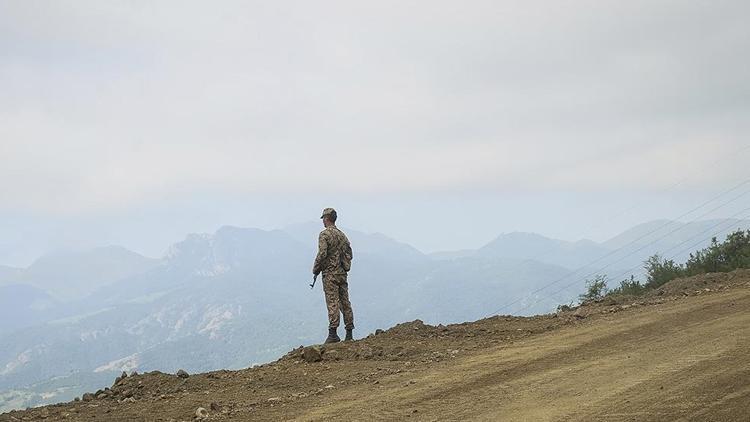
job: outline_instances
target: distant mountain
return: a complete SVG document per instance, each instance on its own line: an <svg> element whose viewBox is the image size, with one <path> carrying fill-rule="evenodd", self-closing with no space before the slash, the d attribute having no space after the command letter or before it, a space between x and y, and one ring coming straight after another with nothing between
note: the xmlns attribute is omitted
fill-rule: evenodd
<svg viewBox="0 0 750 422"><path fill-rule="evenodd" d="M340 227L344 231L352 244L353 249L359 254L387 257L390 259L411 260L425 260L428 258L424 254L412 246L406 243L400 242L380 233L369 234L344 227ZM283 230L301 243L313 249L317 249L317 243L318 235L323 228L321 223L303 223L285 227Z"/></svg>
<svg viewBox="0 0 750 422"><path fill-rule="evenodd" d="M53 310L57 305L55 300L47 293L33 286L16 284L0 285L0 322L0 335L6 334L15 330L43 322L50 318L54 317Z"/></svg>
<svg viewBox="0 0 750 422"><path fill-rule="evenodd" d="M533 233L515 232L501 235L478 250L476 256L487 258L490 257L525 260L532 260L572 268L588 265L592 261L606 254L610 250L588 240L574 242L552 239Z"/></svg>
<svg viewBox="0 0 750 422"><path fill-rule="evenodd" d="M86 251L68 252L61 252L44 256L35 261L31 266L23 270L15 278L14 282L31 285L43 290L60 300L70 300L81 299L101 287L130 276L143 273L156 265L158 260L148 258L118 246L109 246Z"/></svg>
<svg viewBox="0 0 750 422"><path fill-rule="evenodd" d="M666 256L676 255L676 260L683 260L691 252L700 247L707 245L712 237L723 239L728 234L739 229L745 230L750 229L750 220L726 219L716 219L685 223L667 220L657 220L638 225L601 244L608 249L622 249L632 251L643 248L648 251L645 255L656 252Z"/></svg>
<svg viewBox="0 0 750 422"><path fill-rule="evenodd" d="M447 251L438 251L427 254L431 259L438 260L450 260L459 258L463 258L472 256L476 253L476 249L461 249L463 250Z"/></svg>

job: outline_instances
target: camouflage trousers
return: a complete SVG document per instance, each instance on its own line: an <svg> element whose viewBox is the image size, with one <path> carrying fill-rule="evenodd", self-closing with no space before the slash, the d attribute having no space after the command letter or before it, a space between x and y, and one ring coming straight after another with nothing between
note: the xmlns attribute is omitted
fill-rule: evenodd
<svg viewBox="0 0 750 422"><path fill-rule="evenodd" d="M345 327L348 329L354 329L354 320L352 308L349 298L347 276L347 274L328 274L323 276L323 288L328 312L329 328L338 328L340 321L340 313L343 313Z"/></svg>

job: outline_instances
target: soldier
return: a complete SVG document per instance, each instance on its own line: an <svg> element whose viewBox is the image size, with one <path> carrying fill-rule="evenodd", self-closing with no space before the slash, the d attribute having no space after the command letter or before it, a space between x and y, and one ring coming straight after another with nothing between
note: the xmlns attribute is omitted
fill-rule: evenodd
<svg viewBox="0 0 750 422"><path fill-rule="evenodd" d="M337 331L340 320L339 311L343 314L346 331L345 341L353 340L354 319L348 292L347 273L351 268L352 252L349 240L343 232L336 227L337 213L333 208L324 208L321 218L325 228L319 234L319 249L312 269L314 276L323 273L323 286L328 313L329 325L329 334L324 343L334 343L340 341Z"/></svg>

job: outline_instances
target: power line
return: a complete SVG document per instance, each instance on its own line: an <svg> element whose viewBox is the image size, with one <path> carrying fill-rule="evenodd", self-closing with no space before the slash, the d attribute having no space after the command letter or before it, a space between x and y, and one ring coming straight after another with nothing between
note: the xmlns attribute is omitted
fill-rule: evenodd
<svg viewBox="0 0 750 422"><path fill-rule="evenodd" d="M672 223L672 221L668 221L653 231L640 236L624 245L611 251L603 256L598 258L591 262L582 266L567 274L533 291L527 295L505 305L504 305L497 310L487 315L488 316L497 314L502 310L522 301L526 296L533 295L569 277L588 267L616 254L624 250L628 247L662 229ZM750 183L750 179L747 179L713 197L687 212L673 219L677 220L694 212L721 197L740 188L741 187ZM608 266L621 261L626 258L642 250L656 242L685 227L684 225L672 231L648 243L625 256L607 265ZM693 222L702 217L736 200L750 192L750 190L743 193L697 217L689 222ZM585 276L588 277L601 271L601 270ZM604 269L608 268L605 265Z"/></svg>
<svg viewBox="0 0 750 422"><path fill-rule="evenodd" d="M665 256L667 252L679 247L699 236L703 235L719 226L726 225L728 221L723 220L698 234L679 243L662 252ZM673 259L687 251L691 250L696 246L708 239L702 238L701 240L665 259ZM712 233L711 237L715 237L723 231L730 229L735 222L729 222L730 224L718 231ZM627 275L628 274L639 268L639 266L636 266L617 276L615 280ZM729 218L733 218L743 213L750 211L750 207L743 210L729 217Z"/></svg>
<svg viewBox="0 0 750 422"><path fill-rule="evenodd" d="M672 259L677 256L693 248L706 240L703 238L699 241L686 248L678 252L668 259ZM579 279L574 282L564 286L560 289L550 294L549 296L553 296L565 290L570 287L579 282ZM538 300L515 311L520 312L525 310L535 305L542 300ZM732 218L740 214L750 211L750 208L747 208L733 215L728 218ZM629 273L638 268L639 267L634 267L624 273L625 274ZM692 240L699 236L701 234L690 237L687 241ZM713 226L713 228L726 223L726 221L725 221ZM709 230L705 230L700 234L704 233ZM687 243L684 240L681 244ZM713 233L712 236L716 236ZM590 274L590 276L594 274Z"/></svg>
<svg viewBox="0 0 750 422"><path fill-rule="evenodd" d="M592 276L601 272L615 264L639 252L672 234L685 228L687 224L694 222L703 217L721 208L750 193L750 190L743 193L720 205L695 218L687 223L676 228L662 236L646 244L613 262L606 265L599 270L589 274L584 277L585 278Z"/></svg>
<svg viewBox="0 0 750 422"><path fill-rule="evenodd" d="M750 143L728 154L722 156L718 159L703 168L698 174L705 173L709 168L713 168L714 165L729 158L738 158L739 154L750 149ZM741 186L735 186L735 187L718 195L702 204L698 207L680 216L674 218L671 220L678 220L686 216L716 199L721 196ZM658 191L660 193L668 192L695 176L696 172L684 177L675 183L662 190ZM634 240L623 246L626 247L669 225L669 221L653 231L644 235L639 238ZM634 204L633 206L615 215L609 216L608 220L616 218L628 213L634 209L638 208L639 204ZM533 257L534 260L538 260L543 257L547 256L557 248L550 248L550 249ZM580 267L572 272L574 273L584 268L588 265L591 265L599 261L596 261ZM743 185L750 181L748 180L739 185ZM587 230L597 226L592 225ZM606 256L600 258L603 260ZM520 268L519 264L516 268Z"/></svg>
<svg viewBox="0 0 750 422"><path fill-rule="evenodd" d="M737 159L741 153L750 149L750 143L732 152L722 156L716 160L702 167L698 173L691 173L690 175L686 176L664 189L657 192L662 193L667 192L679 186L697 174L703 174L709 169L713 169L715 165L729 158ZM611 217L611 219L619 217L639 207L640 205L636 203L629 208ZM591 228L596 226L592 226Z"/></svg>

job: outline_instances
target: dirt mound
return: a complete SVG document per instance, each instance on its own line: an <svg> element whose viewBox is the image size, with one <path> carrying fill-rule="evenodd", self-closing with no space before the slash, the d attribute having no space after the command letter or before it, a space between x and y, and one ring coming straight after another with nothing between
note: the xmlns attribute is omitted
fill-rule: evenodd
<svg viewBox="0 0 750 422"><path fill-rule="evenodd" d="M0 422L48 420L95 421L294 420L400 420L407 418L430 420L600 420L668 420L680 418L704 420L698 410L724 399L727 417L722 419L720 409L710 414L714 420L735 420L750 404L750 388L747 384L750 368L750 270L721 274L710 274L669 282L660 289L638 298L620 297L548 315L531 317L497 316L470 323L432 326L417 320L374 333L358 341L294 349L276 362L238 371L218 371L202 374L166 374L159 371L117 378L112 386L67 403L0 415ZM652 409L653 418L642 409Z"/></svg>
<svg viewBox="0 0 750 422"><path fill-rule="evenodd" d="M664 296L672 296L698 294L715 290L723 290L736 287L746 287L750 286L750 269L741 269L726 273L713 273L703 274L671 281L656 289L653 295Z"/></svg>

